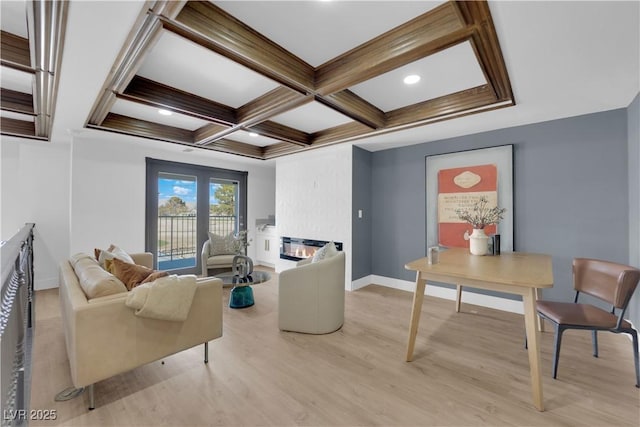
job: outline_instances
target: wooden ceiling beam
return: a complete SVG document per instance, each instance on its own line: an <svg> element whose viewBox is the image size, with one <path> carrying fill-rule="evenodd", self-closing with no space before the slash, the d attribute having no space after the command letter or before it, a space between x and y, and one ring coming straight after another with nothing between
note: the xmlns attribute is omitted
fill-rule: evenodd
<svg viewBox="0 0 640 427"><path fill-rule="evenodd" d="M401 127L410 124L416 124L455 113L459 113L493 104L498 102L494 92L490 86L486 85L482 85L474 88L462 91L391 111L387 113L388 125L390 128Z"/></svg>
<svg viewBox="0 0 640 427"><path fill-rule="evenodd" d="M29 8L28 15L33 16L33 26L31 36L29 40L33 66L35 70L35 86L33 95L35 118L35 131L37 136L49 138L53 122L59 78L59 72L61 65L69 1L34 1L27 3Z"/></svg>
<svg viewBox="0 0 640 427"><path fill-rule="evenodd" d="M472 45L479 63L484 73L488 83L492 86L499 101L509 100L513 100L513 94L508 75L505 62L501 52L500 45L487 2L463 1L454 3L468 26L473 26L476 30L472 37Z"/></svg>
<svg viewBox="0 0 640 427"><path fill-rule="evenodd" d="M259 159L263 159L263 148L258 146L253 145L227 139L221 139L211 143L200 147L222 152L248 157Z"/></svg>
<svg viewBox="0 0 640 427"><path fill-rule="evenodd" d="M295 153L303 150L301 147L290 144L284 143L279 143L264 147L263 154L263 159L269 159Z"/></svg>
<svg viewBox="0 0 640 427"><path fill-rule="evenodd" d="M16 69L33 73L35 71L31 64L29 40L5 31L0 31L0 55L1 65Z"/></svg>
<svg viewBox="0 0 640 427"><path fill-rule="evenodd" d="M187 130L133 118L113 113L109 113L100 126L91 125L90 127L109 130L121 133L155 139L165 141L186 143L193 144L193 132Z"/></svg>
<svg viewBox="0 0 640 427"><path fill-rule="evenodd" d="M87 127L98 129L145 138L157 140L177 143L188 146L207 149L254 158L262 159L263 151L261 147L230 140L223 139L204 145L195 145L194 142L199 132L203 132L202 128L196 131L192 131L133 118L113 113L109 113L103 122L101 126L91 125Z"/></svg>
<svg viewBox="0 0 640 427"><path fill-rule="evenodd" d="M255 132L263 136L273 138L300 146L308 146L311 142L311 138L309 134L299 130L271 121L265 121L256 125L255 125L248 129L250 131Z"/></svg>
<svg viewBox="0 0 640 427"><path fill-rule="evenodd" d="M157 15L148 14L145 9L138 18L112 69L101 91L100 95L93 106L87 123L96 126L100 126L109 113L116 99L116 94L122 93L132 80L142 63L143 58L158 40L162 32L162 26Z"/></svg>
<svg viewBox="0 0 640 427"><path fill-rule="evenodd" d="M237 131L253 127L280 113L305 104L313 100L313 95L305 96L293 90L283 86L281 86L260 97L253 100L236 110L236 118L237 120L235 125L196 143L206 145L222 139ZM289 133L288 137L296 137ZM274 130L273 127L266 129Z"/></svg>
<svg viewBox="0 0 640 427"><path fill-rule="evenodd" d="M447 2L406 23L395 28L345 53L318 67L316 71L316 92L321 95L325 95L341 91L359 83L377 76L406 64L425 57L451 46L469 37L474 29L466 27L457 9L451 2Z"/></svg>
<svg viewBox="0 0 640 427"><path fill-rule="evenodd" d="M35 127L34 122L3 117L0 117L0 133L3 135L32 138L36 137L35 131Z"/></svg>
<svg viewBox="0 0 640 427"><path fill-rule="evenodd" d="M384 127L386 122L385 113L373 105L349 90L344 90L339 92L321 97L316 97L317 101L334 109L349 117L374 129Z"/></svg>
<svg viewBox="0 0 640 427"><path fill-rule="evenodd" d="M372 132L372 129L358 122L351 122L320 131L312 134L312 147L315 147L332 143L344 142L357 137L361 137Z"/></svg>
<svg viewBox="0 0 640 427"><path fill-rule="evenodd" d="M135 76L131 81L123 93L117 97L141 103L155 107L170 110L175 112L210 121L221 125L230 126L236 123L236 114L235 109L219 103L171 87L145 78L140 76Z"/></svg>
<svg viewBox="0 0 640 427"><path fill-rule="evenodd" d="M25 93L3 88L0 88L0 107L2 110L31 115L35 115L33 105L33 97L31 94Z"/></svg>
<svg viewBox="0 0 640 427"><path fill-rule="evenodd" d="M310 65L272 41L262 35L213 4L208 2L194 1L189 1L182 9L174 20L162 20L165 28L253 70L295 90L306 93L314 88L314 69Z"/></svg>
<svg viewBox="0 0 640 427"><path fill-rule="evenodd" d="M227 127L211 123L203 126L199 128L194 131L194 143L205 140L225 130Z"/></svg>
<svg viewBox="0 0 640 427"><path fill-rule="evenodd" d="M165 17L170 19L174 19L179 13L187 2L187 0L162 0L160 1L155 1L153 5L150 8L152 12L157 15L161 15Z"/></svg>
<svg viewBox="0 0 640 427"><path fill-rule="evenodd" d="M259 97L240 107L237 112L238 124L248 127L281 113L306 104L313 101L313 96L306 96L299 93L286 87L279 87Z"/></svg>

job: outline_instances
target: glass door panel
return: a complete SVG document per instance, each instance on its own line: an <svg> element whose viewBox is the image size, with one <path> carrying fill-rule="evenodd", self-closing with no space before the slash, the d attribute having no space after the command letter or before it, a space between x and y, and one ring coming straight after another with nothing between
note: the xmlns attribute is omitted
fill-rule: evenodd
<svg viewBox="0 0 640 427"><path fill-rule="evenodd" d="M238 217L239 183L234 181L229 181L217 179L210 179L209 184L209 232L224 236L232 233L237 234L239 223Z"/></svg>
<svg viewBox="0 0 640 427"><path fill-rule="evenodd" d="M158 176L157 219L157 257L159 270L171 270L195 267L197 263L197 255L200 251L197 247L197 180L195 176L175 174L160 172Z"/></svg>

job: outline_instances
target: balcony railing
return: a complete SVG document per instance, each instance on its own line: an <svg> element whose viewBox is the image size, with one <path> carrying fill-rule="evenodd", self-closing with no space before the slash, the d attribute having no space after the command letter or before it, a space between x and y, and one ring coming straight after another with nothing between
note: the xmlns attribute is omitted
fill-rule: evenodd
<svg viewBox="0 0 640 427"><path fill-rule="evenodd" d="M195 259L201 248L197 248L197 217L194 215L159 215L158 220L158 260L160 269L167 269L181 267L188 267L197 265ZM225 235L236 231L236 216L210 215L209 218L208 230L213 233L221 235Z"/></svg>
<svg viewBox="0 0 640 427"><path fill-rule="evenodd" d="M0 402L3 413L1 426L17 425L27 420L29 405L29 387L34 318L33 306L34 302L33 237L34 224L26 224L14 237L0 245L1 279L0 344Z"/></svg>

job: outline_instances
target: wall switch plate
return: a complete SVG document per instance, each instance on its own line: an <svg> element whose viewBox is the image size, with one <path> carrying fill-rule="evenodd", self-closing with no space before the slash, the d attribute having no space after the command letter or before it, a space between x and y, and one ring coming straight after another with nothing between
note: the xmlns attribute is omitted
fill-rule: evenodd
<svg viewBox="0 0 640 427"><path fill-rule="evenodd" d="M360 208L358 211L358 218L362 218L362 211Z"/></svg>

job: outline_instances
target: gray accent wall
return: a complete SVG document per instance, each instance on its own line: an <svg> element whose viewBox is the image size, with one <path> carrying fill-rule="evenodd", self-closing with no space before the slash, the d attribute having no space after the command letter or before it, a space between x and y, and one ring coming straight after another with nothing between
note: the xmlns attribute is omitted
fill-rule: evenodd
<svg viewBox="0 0 640 427"><path fill-rule="evenodd" d="M627 161L628 149L627 126L627 108L493 131L372 153L371 172L371 248L371 274L410 281L415 280L415 274L404 269L405 262L425 256L425 156L509 144L514 144L514 242L516 250L552 254L555 286L543 293L545 298L557 300L572 300L571 265L573 257L592 257L627 263L629 254L629 218Z"/></svg>
<svg viewBox="0 0 640 427"><path fill-rule="evenodd" d="M352 280L356 280L371 274L372 244L371 236L372 212L371 206L372 194L372 172L371 165L373 154L354 145L353 150L352 189L353 206L352 219L352 245L354 249L352 259ZM362 217L357 216L360 209L362 212Z"/></svg>
<svg viewBox="0 0 640 427"><path fill-rule="evenodd" d="M640 94L638 94L630 105L627 110L628 158L629 195L629 264L640 268ZM628 317L636 328L640 328L640 289L637 289L630 303L629 308Z"/></svg>

